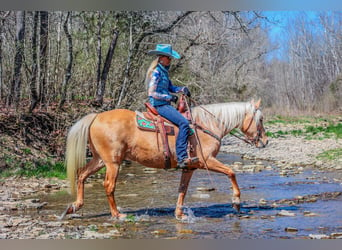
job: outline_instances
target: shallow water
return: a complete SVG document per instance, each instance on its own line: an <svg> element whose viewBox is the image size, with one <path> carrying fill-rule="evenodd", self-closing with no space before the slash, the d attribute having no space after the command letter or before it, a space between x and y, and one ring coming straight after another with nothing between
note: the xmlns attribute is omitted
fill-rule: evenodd
<svg viewBox="0 0 342 250"><path fill-rule="evenodd" d="M240 186L242 205L239 213L232 208L231 203L232 190L229 179L224 175L202 170L196 170L191 180L185 203L185 211L188 215L188 219L184 221L175 220L174 211L178 195L178 188L181 171L150 170L140 165L134 164L123 166L121 170L115 194L118 205L123 213L127 213L129 218L125 221L111 220L107 201L102 184L103 178L90 178L86 186L84 207L78 213L78 217L68 218L70 223L82 226L97 225L99 233L111 230L103 224L113 223L120 232L120 236L113 236L113 238L147 239L158 238L199 239L268 239L291 238L307 238L311 234L329 234L342 231L342 195L328 195L342 191L341 179L337 180L335 173L322 173L305 167L301 173L285 176L279 175L279 169L270 163L264 162L265 166L272 166L269 170L252 173L236 172L237 180ZM74 200L65 190L57 193L47 195L39 198L49 203L39 214L59 214ZM220 154L218 158L227 165L237 161L250 164L252 163L244 161L237 155ZM198 191L199 188L214 188L214 191ZM259 203L260 199L264 199L264 203Z"/></svg>

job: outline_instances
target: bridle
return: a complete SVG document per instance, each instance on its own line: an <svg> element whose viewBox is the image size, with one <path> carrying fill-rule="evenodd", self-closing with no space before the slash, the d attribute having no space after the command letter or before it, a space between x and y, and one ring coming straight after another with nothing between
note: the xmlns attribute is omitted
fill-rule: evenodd
<svg viewBox="0 0 342 250"><path fill-rule="evenodd" d="M260 143L262 147L264 147L266 146L261 139L263 130L262 123L261 121L257 122L258 121L254 121L258 124L257 127L257 135L254 137L250 137L246 135L244 135L239 132L234 132L236 133L230 132L230 134L239 139L251 145L257 145L258 141ZM252 124L253 120L255 120L255 117L258 110L261 110L258 108L256 108L253 113L253 115L246 130L247 132ZM237 133L238 135L234 134Z"/></svg>

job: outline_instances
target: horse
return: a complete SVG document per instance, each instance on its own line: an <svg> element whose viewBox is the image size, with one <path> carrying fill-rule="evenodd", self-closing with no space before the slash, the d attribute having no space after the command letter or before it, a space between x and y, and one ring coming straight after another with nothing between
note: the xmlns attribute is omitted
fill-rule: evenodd
<svg viewBox="0 0 342 250"><path fill-rule="evenodd" d="M164 169L164 159L163 150L159 147L161 139L160 135L149 131L144 131L138 128L136 122L136 112L126 109L116 109L99 113L91 113L78 120L70 129L67 136L66 151L66 158L67 174L73 194L77 193L76 200L66 208L63 215L74 213L84 205L84 182L90 176L106 166L105 178L103 183L112 218L120 219L127 216L118 210L114 195L120 164L125 160L137 162L144 166L154 168ZM232 199L232 205L236 207L240 206L240 191L234 171L230 167L225 165L215 158L219 151L221 144L221 139L235 128L243 132L245 140L261 148L267 146L268 140L263 124L263 117L260 107L260 99L255 104L253 100L248 102L221 103L195 106L190 109L193 123L200 126L194 126L196 139L193 143L193 150L199 161L188 169L182 170L181 178L178 193L178 198L174 214L177 219L183 219L187 217L183 212L183 206L189 183L195 169L204 169L224 174L230 178L233 190ZM171 154L171 168L177 168L175 149L175 135L168 137ZM92 153L92 159L86 163L86 155L87 145ZM177 135L178 129L175 125L175 134ZM75 184L77 177L77 191Z"/></svg>

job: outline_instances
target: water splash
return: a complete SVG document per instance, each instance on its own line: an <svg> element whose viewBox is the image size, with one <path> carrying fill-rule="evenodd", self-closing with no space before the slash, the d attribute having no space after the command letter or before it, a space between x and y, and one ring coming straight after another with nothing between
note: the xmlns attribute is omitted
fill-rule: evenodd
<svg viewBox="0 0 342 250"><path fill-rule="evenodd" d="M194 214L193 210L192 209L188 207L184 207L184 212L186 215L186 216L183 220L182 218L182 222L189 223L195 223L202 219L200 217L196 217Z"/></svg>

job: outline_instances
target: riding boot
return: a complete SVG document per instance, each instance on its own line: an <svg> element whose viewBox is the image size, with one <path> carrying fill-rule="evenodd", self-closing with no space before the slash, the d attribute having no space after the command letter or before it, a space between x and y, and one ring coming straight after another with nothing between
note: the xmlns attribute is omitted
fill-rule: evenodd
<svg viewBox="0 0 342 250"><path fill-rule="evenodd" d="M190 169L188 168L194 165L199 161L198 157L192 157L190 158L186 158L177 163L177 169Z"/></svg>

